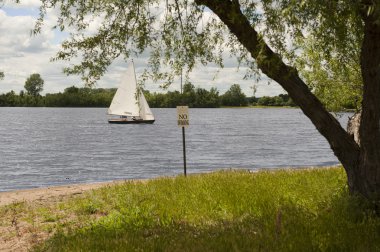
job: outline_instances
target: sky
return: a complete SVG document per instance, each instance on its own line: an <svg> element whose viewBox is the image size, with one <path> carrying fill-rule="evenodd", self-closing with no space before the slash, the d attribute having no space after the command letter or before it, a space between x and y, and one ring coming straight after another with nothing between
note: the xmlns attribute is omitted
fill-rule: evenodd
<svg viewBox="0 0 380 252"><path fill-rule="evenodd" d="M36 36L31 36L31 32L38 14L38 9L40 5L40 0L23 0L21 4L15 4L10 0L5 0L3 5L0 9L0 71L4 72L5 78L0 81L0 94L13 90L17 93L24 89L24 85L27 78L34 73L39 73L44 80L44 90L41 94L61 92L66 88L74 85L78 87L83 87L84 85L79 76L67 76L63 73L62 69L69 64L65 61L53 62L49 61L59 50L61 42L66 38L67 34L51 29L55 22L57 16L54 10L48 13L42 32ZM252 96L252 85L257 85L256 97L267 96L274 96L285 92L278 84L273 82L269 83L268 79L264 78L258 82L254 79L243 80L245 72L244 68L237 71L235 60L230 58L225 58L225 68L221 69L210 66L197 66L190 75L190 81L196 87L201 87L207 89L215 87L223 94L233 84L239 84L244 92L248 96ZM120 81L120 77L122 73L127 67L128 63L121 60L117 60L109 67L107 72L98 82L96 87L101 88L116 88ZM148 58L141 56L138 58L134 58L137 79L147 65ZM147 82L144 87L151 92L166 92L159 87L161 83ZM180 90L180 77L171 86L169 90Z"/></svg>

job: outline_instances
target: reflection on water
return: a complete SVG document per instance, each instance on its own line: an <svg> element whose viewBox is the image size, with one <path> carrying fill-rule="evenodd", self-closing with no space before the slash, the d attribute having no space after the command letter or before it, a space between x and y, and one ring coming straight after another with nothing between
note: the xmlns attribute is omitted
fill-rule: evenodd
<svg viewBox="0 0 380 252"><path fill-rule="evenodd" d="M160 176L170 176L182 173L182 131L176 124L176 109L153 109L156 119L154 125L115 125L107 123L106 109L102 108L0 108L0 170L2 175L0 179L0 191L64 184L135 178L148 178ZM326 141L299 109L190 109L190 127L186 129L188 173L210 171L222 168L245 168L249 169L287 167L332 165L338 163ZM344 115L340 119L345 126L348 115Z"/></svg>

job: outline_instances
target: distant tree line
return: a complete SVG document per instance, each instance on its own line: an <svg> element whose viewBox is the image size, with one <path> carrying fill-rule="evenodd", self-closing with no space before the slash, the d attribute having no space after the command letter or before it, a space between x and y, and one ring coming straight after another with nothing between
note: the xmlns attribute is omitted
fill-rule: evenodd
<svg viewBox="0 0 380 252"><path fill-rule="evenodd" d="M196 89L192 83L186 83L183 87L183 95L178 91L170 91L163 93L144 91L145 96L150 106L158 108L172 108L182 104L195 108L217 108L223 106L244 106L251 105L274 106L295 106L288 95L283 94L273 97L269 97L265 96L260 98L252 97L246 97L239 84L233 84L228 91L219 96L219 92L215 87L208 90L198 87ZM80 88L73 86L65 89L63 93L46 94L45 96L39 95L43 88L44 82L39 74L32 74L26 81L24 87L26 91L22 90L18 95L13 91L4 94L0 94L0 106L39 107L107 107L109 106L117 89L91 88Z"/></svg>
<svg viewBox="0 0 380 252"><path fill-rule="evenodd" d="M96 89L88 88L79 88L72 86L73 87L66 88L63 93L46 94L45 96L37 95L31 95L24 91L20 91L17 95L13 90L5 94L0 94L0 106L23 107L108 107L112 99L116 89L106 89L100 88Z"/></svg>
<svg viewBox="0 0 380 252"><path fill-rule="evenodd" d="M261 98L252 97L248 98L248 100L251 105L258 106L292 106L290 107L296 106L295 104L289 96L288 94L279 94L281 95L271 97L267 96L259 97Z"/></svg>
<svg viewBox="0 0 380 252"><path fill-rule="evenodd" d="M215 87L208 90L201 88L190 88L185 86L183 95L178 91L170 91L163 93L144 91L145 96L150 106L154 108L173 108L181 104L196 108L217 108L223 106L246 106L250 105L269 106L295 106L288 95L282 95L271 97L264 96L260 98L252 97L247 97L234 84L232 88L221 96ZM117 89L89 88L80 88L73 86L65 89L63 93L46 94L45 96L29 94L22 90L18 95L13 91L4 94L0 94L0 107L108 107Z"/></svg>

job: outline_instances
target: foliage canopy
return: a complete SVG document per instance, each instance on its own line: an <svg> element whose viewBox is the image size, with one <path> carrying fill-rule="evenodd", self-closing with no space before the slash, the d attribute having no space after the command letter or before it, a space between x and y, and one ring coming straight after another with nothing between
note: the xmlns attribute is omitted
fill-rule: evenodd
<svg viewBox="0 0 380 252"><path fill-rule="evenodd" d="M257 65L245 47L241 45L236 37L231 35L221 20L199 1L179 0L165 1L157 0L115 1L83 0L79 1L57 0L43 0L38 21L35 26L34 33L40 32L49 8L59 9L59 16L55 28L71 31L71 37L64 42L61 49L53 60L70 60L77 57L81 59L80 64L72 64L63 71L68 74L80 74L85 82L91 86L107 71L107 67L118 57L126 58L149 54L148 66L141 79L164 80L167 87L183 70L188 74L197 63L205 64L212 63L223 68L223 61L228 54L236 57L239 66L248 68L246 77L260 77ZM341 109L348 101L353 101L359 107L361 99L361 80L359 62L360 45L362 40L363 23L357 11L360 7L358 2L347 0L332 1L326 0L314 1L266 0L259 1L239 0L241 10L253 26L260 27L259 34L285 61L298 69L310 87L330 109ZM102 24L96 32L89 32L98 23Z"/></svg>
<svg viewBox="0 0 380 252"><path fill-rule="evenodd" d="M34 96L38 96L43 89L44 81L38 73L34 73L29 76L26 81L24 87L28 94Z"/></svg>
<svg viewBox="0 0 380 252"><path fill-rule="evenodd" d="M236 84L233 84L227 92L223 95L222 100L224 105L231 106L245 106L247 105L247 101L246 96L242 91L240 85Z"/></svg>

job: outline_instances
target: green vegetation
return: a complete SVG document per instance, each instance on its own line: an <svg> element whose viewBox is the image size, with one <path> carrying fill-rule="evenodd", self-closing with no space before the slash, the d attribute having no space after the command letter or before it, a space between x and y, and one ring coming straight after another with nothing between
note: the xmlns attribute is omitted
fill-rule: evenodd
<svg viewBox="0 0 380 252"><path fill-rule="evenodd" d="M361 106L363 89L363 84L360 67L360 44L356 42L353 43L347 42L343 44L337 44L337 48L325 48L325 44L319 43L312 39L305 41L303 54L302 58L298 59L298 63L300 71L306 82L313 92L330 111L337 111L349 107L356 110L360 110ZM335 52L337 50L344 51L340 54ZM350 39L355 39L355 37L350 37Z"/></svg>
<svg viewBox="0 0 380 252"><path fill-rule="evenodd" d="M66 88L63 93L51 94L46 94L45 99L45 106L50 107L107 107L109 106L114 95L117 89L104 89L100 88L96 89L86 88L79 88L72 86L73 87Z"/></svg>
<svg viewBox="0 0 380 252"><path fill-rule="evenodd" d="M249 100L251 105L252 104L258 106L289 106L293 107L296 106L290 97L286 94L282 94L273 97L265 96L258 98L256 98Z"/></svg>
<svg viewBox="0 0 380 252"><path fill-rule="evenodd" d="M35 74L31 74L30 77L28 77L25 83L24 87L27 92L28 95L34 96L38 96L43 89L44 81L38 73L33 73Z"/></svg>
<svg viewBox="0 0 380 252"><path fill-rule="evenodd" d="M221 103L219 92L216 88L211 88L210 91L199 87L196 88L189 82L183 85L183 95L178 91L169 91L166 93L152 93L145 91L144 93L148 102L151 107L164 108L173 108L179 105L184 104L194 108L215 108L220 107Z"/></svg>
<svg viewBox="0 0 380 252"><path fill-rule="evenodd" d="M222 104L226 106L247 106L248 104L246 97L246 96L242 91L240 85L236 84L233 84L230 88L222 97Z"/></svg>
<svg viewBox="0 0 380 252"><path fill-rule="evenodd" d="M30 204L26 203L7 206L0 209L0 223L4 224L16 220L29 222L36 234L43 232L53 234L49 239L35 247L35 251L203 251L376 251L380 249L380 219L374 215L364 200L349 196L344 170L340 168L296 170L283 170L272 172L225 171L186 177L163 178L140 182L130 182L89 192L81 196L58 203Z"/></svg>
<svg viewBox="0 0 380 252"><path fill-rule="evenodd" d="M103 89L79 88L72 86L73 87L66 88L63 93L47 94L44 96L38 95L34 96L34 95L27 94L22 90L18 96L14 91L9 92L5 94L0 94L0 106L7 107L108 107L116 90L112 89Z"/></svg>
<svg viewBox="0 0 380 252"><path fill-rule="evenodd" d="M217 108L223 106L245 106L249 105L256 106L295 106L288 95L283 94L273 97L269 97L265 96L260 98L252 97L246 97L238 84L233 84L229 90L224 95L219 95L219 91L215 88L208 90L199 87L195 88L191 83L186 83L184 86L183 94L177 91L170 91L162 93L143 91L150 106L156 108L173 108L181 104L185 104L193 108ZM4 94L0 94L0 106L13 106L26 107L30 106L41 107L108 107L117 89L89 88L80 88L73 86L65 89L63 93L47 94L45 96L37 95L32 95L27 92L21 91L18 96L14 91Z"/></svg>

